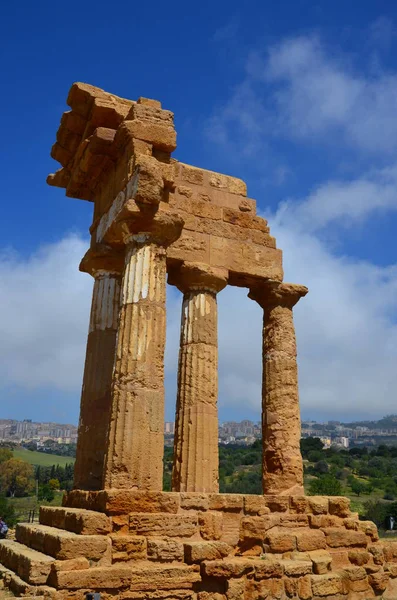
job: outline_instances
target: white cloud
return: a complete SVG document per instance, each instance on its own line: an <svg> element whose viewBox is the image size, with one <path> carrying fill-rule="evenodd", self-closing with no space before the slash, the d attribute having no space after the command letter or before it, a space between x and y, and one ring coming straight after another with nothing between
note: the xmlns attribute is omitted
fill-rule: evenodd
<svg viewBox="0 0 397 600"><path fill-rule="evenodd" d="M294 206L294 219L290 219L287 211L279 211L271 218L272 230L284 252L286 279L308 285L311 293L298 304L295 310L299 352L302 412L306 415L343 418L344 415L360 417L378 416L395 410L397 338L396 316L397 266L381 267L347 257L338 257L312 232L303 232L300 219L308 219L308 208L304 201ZM44 247L27 260L17 255L3 253L0 263L0 373L3 389L12 384L26 390L27 407L31 390L52 389L70 393L74 413L79 402L92 284L91 278L78 272L77 265L87 246L86 241L75 237L68 237L58 243ZM243 417L246 410L256 410L259 418L261 397L261 350L262 310L246 296L248 290L228 288L219 295L219 359L220 407L226 416L228 407L238 409ZM168 415L171 419L174 410L181 301L181 294L168 288L168 341L166 361L166 380Z"/></svg>
<svg viewBox="0 0 397 600"><path fill-rule="evenodd" d="M57 243L44 246L27 259L11 251L0 253L0 381L4 387L12 385L30 390L42 388L52 388L63 391L76 391L80 388L84 362L84 349L88 326L88 319L92 281L89 276L79 273L78 265L87 248L87 242L75 236L69 236Z"/></svg>
<svg viewBox="0 0 397 600"><path fill-rule="evenodd" d="M306 198L299 203L294 199L281 202L278 211L279 219L282 215L284 223L289 223L290 227L308 232L319 230L334 224L340 227L345 228L363 223L366 218L378 214L397 210L397 164L390 167L381 169L375 169L354 180L338 181L328 181L320 185Z"/></svg>
<svg viewBox="0 0 397 600"><path fill-rule="evenodd" d="M395 117L397 106L397 73L383 70L371 62L371 55L367 52L368 69L359 71L354 68L352 57L327 48L318 36L299 36L284 40L264 51L253 52L248 58L246 66L246 79L235 87L228 102L209 120L207 130L211 138L222 143L229 140L228 132L233 126L234 138L239 131L250 148L253 141L281 137L323 144L346 144L352 148L368 155L389 155L397 150L397 121ZM386 28L386 22L380 21L374 27L373 34L381 37ZM365 61L365 48L360 57ZM394 28L388 34L390 39Z"/></svg>
<svg viewBox="0 0 397 600"><path fill-rule="evenodd" d="M286 279L308 285L310 292L295 308L299 354L302 411L308 416L315 414L332 415L336 418L377 416L395 411L395 391L397 384L397 373L395 366L397 355L397 307L395 301L397 294L397 265L382 267L347 256L337 256L313 233L304 233L301 227L294 228L284 214L279 212L274 217L272 230L284 252ZM303 219L307 219L307 207L302 203ZM299 219L299 206L295 210L295 217Z"/></svg>

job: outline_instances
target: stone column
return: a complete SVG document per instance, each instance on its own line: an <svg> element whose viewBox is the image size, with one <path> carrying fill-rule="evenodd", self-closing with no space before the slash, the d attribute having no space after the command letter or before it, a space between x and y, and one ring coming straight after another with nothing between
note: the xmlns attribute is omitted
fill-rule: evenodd
<svg viewBox="0 0 397 600"><path fill-rule="evenodd" d="M118 337L112 389L112 409L105 468L104 487L162 491L164 435L164 359L166 316L166 246L179 236L183 221L169 219L157 220L151 231L130 235L127 242L122 288Z"/></svg>
<svg viewBox="0 0 397 600"><path fill-rule="evenodd" d="M300 423L296 341L292 309L299 299L309 291L305 286L268 281L258 288L252 289L249 296L260 304L264 310L263 333L263 377L262 390L263 488L264 494L275 494L290 495L303 494L303 467L300 449L301 428Z"/></svg>
<svg viewBox="0 0 397 600"><path fill-rule="evenodd" d="M123 258L115 253L109 252L97 255L89 249L80 266L80 270L90 273L95 279L92 299L91 312L81 399L76 458L74 470L74 489L99 490L102 486L104 458L110 417L112 376L115 353L118 316L120 303L120 281L123 264Z"/></svg>
<svg viewBox="0 0 397 600"><path fill-rule="evenodd" d="M217 293L224 288L227 282L228 272L223 269L216 269L193 263L185 263L178 274L172 274L168 281L175 284L184 294L183 301L179 359L173 470L172 475L172 491L195 492L217 492L219 475L218 458L218 415L217 406L218 384L217 310Z"/></svg>

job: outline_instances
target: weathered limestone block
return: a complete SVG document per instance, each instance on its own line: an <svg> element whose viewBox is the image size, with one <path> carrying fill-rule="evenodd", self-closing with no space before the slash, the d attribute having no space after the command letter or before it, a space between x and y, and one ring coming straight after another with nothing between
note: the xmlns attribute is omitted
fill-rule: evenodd
<svg viewBox="0 0 397 600"><path fill-rule="evenodd" d="M267 504L264 496L250 495L244 495L244 513L248 515L258 516L262 516L270 513L270 510Z"/></svg>
<svg viewBox="0 0 397 600"><path fill-rule="evenodd" d="M372 588L376 594L378 594L386 590L389 581L390 575L388 572L384 572L383 569L375 573L370 574L368 577L369 583Z"/></svg>
<svg viewBox="0 0 397 600"><path fill-rule="evenodd" d="M204 513L199 513L198 520L200 530L200 534L203 539L208 540L218 540L222 537L223 531L223 517L222 513L212 512L202 512Z"/></svg>
<svg viewBox="0 0 397 600"><path fill-rule="evenodd" d="M311 579L311 575L307 575L300 578L299 577L298 584L298 596L300 600L311 600L312 596Z"/></svg>
<svg viewBox="0 0 397 600"><path fill-rule="evenodd" d="M247 574L254 574L255 570L255 566L252 560L241 558L228 558L222 560L204 561L202 569L207 576L228 579L232 577L240 577Z"/></svg>
<svg viewBox="0 0 397 600"><path fill-rule="evenodd" d="M325 514L317 514L315 515L309 515L309 519L310 527L314 529L321 529L333 527L338 527L343 528L343 520L339 517L331 515Z"/></svg>
<svg viewBox="0 0 397 600"><path fill-rule="evenodd" d="M203 510L205 511L209 509L209 495L205 493L180 493L182 494L177 494L180 499L180 505L181 509L186 510Z"/></svg>
<svg viewBox="0 0 397 600"><path fill-rule="evenodd" d="M69 571L74 570L78 570L90 568L90 563L88 559L83 557L78 557L80 558L76 558L64 560L58 560L54 561L51 565L51 571L57 571L64 570Z"/></svg>
<svg viewBox="0 0 397 600"><path fill-rule="evenodd" d="M366 535L362 532L348 530L341 528L328 528L324 530L326 537L326 542L329 547L333 548L337 548L356 547L366 547L368 542Z"/></svg>
<svg viewBox="0 0 397 600"><path fill-rule="evenodd" d="M377 565L381 565L384 563L385 559L388 560L390 558L386 559L384 551L385 546L380 544L374 544L367 547L368 551L372 554L374 563Z"/></svg>
<svg viewBox="0 0 397 600"><path fill-rule="evenodd" d="M102 590L108 590L127 589L137 591L166 590L191 589L195 583L201 580L197 565L155 565L151 563L141 563L136 565L132 563L127 566L97 567L78 571L61 571L56 573L56 579L54 583L55 587L71 590L89 589Z"/></svg>
<svg viewBox="0 0 397 600"><path fill-rule="evenodd" d="M40 522L41 524L73 532L77 534L90 535L101 534L105 534L111 531L111 523L109 517L102 513L84 509L64 507L58 507L40 506Z"/></svg>
<svg viewBox="0 0 397 600"><path fill-rule="evenodd" d="M300 451L300 417L297 372L295 331L293 321L292 309L299 299L307 293L307 288L303 286L270 282L250 291L249 297L256 300L262 307L264 311L263 340L263 381L262 404L263 438L263 490L265 494L303 495L303 466Z"/></svg>
<svg viewBox="0 0 397 600"><path fill-rule="evenodd" d="M162 491L154 492L150 491L114 490L110 489L105 491L105 509L108 514L120 515L132 512L157 513L177 513L180 505L180 498L178 494L161 492Z"/></svg>
<svg viewBox="0 0 397 600"><path fill-rule="evenodd" d="M298 551L305 552L324 549L326 548L326 540L325 536L323 532L318 530L303 529L301 530L296 530L296 539L297 547Z"/></svg>
<svg viewBox="0 0 397 600"><path fill-rule="evenodd" d="M293 529L274 527L267 532L265 538L265 544L269 546L270 551L274 553L282 553L291 552L297 550L300 552L309 552L309 551L325 549L326 545L326 539L324 533L318 530L303 529Z"/></svg>
<svg viewBox="0 0 397 600"><path fill-rule="evenodd" d="M240 529L241 517L239 513L235 512L226 512L223 514L222 525L222 532L221 541L225 542L233 546L237 546L240 538Z"/></svg>
<svg viewBox="0 0 397 600"><path fill-rule="evenodd" d="M178 561L183 562L184 558L184 545L180 542L172 540L163 540L151 539L149 538L147 542L148 554L148 559L159 562L167 562Z"/></svg>
<svg viewBox="0 0 397 600"><path fill-rule="evenodd" d="M371 521L357 521L358 530L361 531L371 538L371 541L374 542L378 541L379 539L378 531L376 525Z"/></svg>
<svg viewBox="0 0 397 600"><path fill-rule="evenodd" d="M55 559L35 550L33 550L13 540L6 539L1 541L0 546L0 563L5 567L13 571L27 583L37 585L46 584L51 569L51 565Z"/></svg>
<svg viewBox="0 0 397 600"><path fill-rule="evenodd" d="M308 500L310 511L315 515L323 514L327 514L329 509L329 501L327 497L315 496L308 496Z"/></svg>
<svg viewBox="0 0 397 600"><path fill-rule="evenodd" d="M112 524L112 531L120 535L123 534L128 534L129 532L129 515L127 514L128 515L122 514L124 515L116 515L111 518Z"/></svg>
<svg viewBox="0 0 397 600"><path fill-rule="evenodd" d="M199 563L205 560L211 561L212 560L217 560L227 556L232 553L232 547L223 542L215 541L205 542L201 541L184 543L184 550L185 562L189 564L195 563Z"/></svg>
<svg viewBox="0 0 397 600"><path fill-rule="evenodd" d="M278 578L282 577L283 573L283 567L284 561L280 561L271 557L267 557L262 560L255 560L253 563L255 567L255 571L254 576L256 580L268 579L273 578Z"/></svg>
<svg viewBox="0 0 397 600"><path fill-rule="evenodd" d="M292 551L296 550L296 535L295 535L287 530L288 529L282 530L275 528L267 532L265 540L266 545L268 545L271 552L283 554L283 553Z"/></svg>
<svg viewBox="0 0 397 600"><path fill-rule="evenodd" d="M324 597L331 596L342 593L343 586L340 574L336 574L313 575L312 574L311 579L312 591L314 596Z"/></svg>
<svg viewBox="0 0 397 600"><path fill-rule="evenodd" d="M141 536L117 535L111 535L112 549L112 563L124 562L132 560L145 560L147 556L147 541L145 537Z"/></svg>
<svg viewBox="0 0 397 600"><path fill-rule="evenodd" d="M217 308L216 295L227 283L227 271L219 269L212 269L199 264L185 263L178 272L169 277L169 283L175 283L184 294L182 312L177 394L172 487L173 491L192 492L214 492L218 490L218 416L217 405L218 381L217 318Z"/></svg>
<svg viewBox="0 0 397 600"><path fill-rule="evenodd" d="M388 562L384 564L384 570L389 573L390 577L395 578L397 577L397 565L396 563L392 563Z"/></svg>
<svg viewBox="0 0 397 600"><path fill-rule="evenodd" d="M350 499L343 497L339 497L333 496L335 497L329 497L328 501L329 503L329 514L344 518L350 516Z"/></svg>
<svg viewBox="0 0 397 600"><path fill-rule="evenodd" d="M246 584L246 596L249 600L252 598L256 600L262 599L271 600L283 600L287 598L286 591L283 578L271 578L258 581L257 580L247 579Z"/></svg>
<svg viewBox="0 0 397 600"><path fill-rule="evenodd" d="M153 145L154 147L167 152L172 152L176 147L176 133L172 125L164 123L164 125L137 118L123 122L123 125L127 130L130 136L147 142Z"/></svg>
<svg viewBox="0 0 397 600"><path fill-rule="evenodd" d="M139 513L130 513L130 531L135 534L140 535L150 536L158 538L162 536L169 537L183 537L188 538L194 535L198 531L197 522L197 516L193 514L184 514L179 515L155 513L151 514Z"/></svg>
<svg viewBox="0 0 397 600"><path fill-rule="evenodd" d="M107 537L102 535L80 535L70 532L43 525L29 524L18 524L16 528L16 540L21 543L33 549L60 560L65 560L80 557L84 557L94 562L110 560L109 551L109 541Z"/></svg>
<svg viewBox="0 0 397 600"><path fill-rule="evenodd" d="M258 517L253 516L249 517L244 517L241 519L240 534L240 540L256 540L260 541L264 539L266 533L271 527L275 525L273 518L270 516Z"/></svg>
<svg viewBox="0 0 397 600"><path fill-rule="evenodd" d="M182 224L181 220L168 218L162 222L160 217L151 223L154 232L129 236L122 285L122 294L116 355L113 374L111 417L105 463L104 487L161 491L162 487L162 464L164 441L163 427L164 417L164 359L166 318L165 313L166 260L164 247L179 236ZM127 224L128 231L138 225L133 221Z"/></svg>
<svg viewBox="0 0 397 600"><path fill-rule="evenodd" d="M383 542L383 551L385 559L388 562L397 562L397 542L393 542L392 541L388 542Z"/></svg>
<svg viewBox="0 0 397 600"><path fill-rule="evenodd" d="M314 551L310 551L309 556L313 564L313 572L316 574L324 574L329 571L331 566L332 558L328 552L323 550L318 550Z"/></svg>
<svg viewBox="0 0 397 600"><path fill-rule="evenodd" d="M110 417L112 377L116 346L117 323L120 305L120 280L122 268L122 257L106 248L94 253L89 249L81 264L80 269L89 272L95 279L92 301L81 401L76 457L74 468L74 488L89 490L97 490L102 488L104 458Z"/></svg>
<svg viewBox="0 0 397 600"><path fill-rule="evenodd" d="M332 559L331 566L331 571L335 571L343 568L351 566L348 556L348 549L332 548L328 548L329 553Z"/></svg>
<svg viewBox="0 0 397 600"><path fill-rule="evenodd" d="M246 584L245 577L241 579L231 579L227 581L226 588L227 588L226 595L226 600L241 600L245 595ZM218 600L218 594L214 594L214 598L209 595L207 600ZM219 597L219 600L222 600L224 597Z"/></svg>
<svg viewBox="0 0 397 600"><path fill-rule="evenodd" d="M210 494L210 500L209 509L229 512L240 512L243 508L244 496L237 494Z"/></svg>
<svg viewBox="0 0 397 600"><path fill-rule="evenodd" d="M349 550L348 555L349 559L351 563L358 566L362 566L368 563L371 557L371 554L366 550L359 550L355 549L353 550Z"/></svg>
<svg viewBox="0 0 397 600"><path fill-rule="evenodd" d="M368 578L365 569L357 566L354 566L343 569L343 575L348 579L347 586L349 592L361 593L366 593L368 598L373 597L373 593L370 587Z"/></svg>
<svg viewBox="0 0 397 600"><path fill-rule="evenodd" d="M312 573L312 562L307 560L283 560L283 563L282 563L285 575L291 577L296 577L306 575Z"/></svg>
<svg viewBox="0 0 397 600"><path fill-rule="evenodd" d="M270 512L287 512L289 508L289 498L281 496L274 495L265 495L264 498L266 505L270 510Z"/></svg>
<svg viewBox="0 0 397 600"><path fill-rule="evenodd" d="M310 508L308 497L304 496L291 496L289 500L290 510L291 512L295 514L299 514L309 512Z"/></svg>
<svg viewBox="0 0 397 600"><path fill-rule="evenodd" d="M237 600L241 598L241 593L242 593L244 589L244 584L241 588L241 585L238 593L240 594L240 595L236 596L236 595L227 596L227 597L223 594L217 592L213 592L203 591L198 593L197 596L197 600L227 600Z"/></svg>
<svg viewBox="0 0 397 600"><path fill-rule="evenodd" d="M286 515L281 515L279 518L279 526L282 527L294 528L301 527L308 527L309 523L308 516L304 514L288 514Z"/></svg>

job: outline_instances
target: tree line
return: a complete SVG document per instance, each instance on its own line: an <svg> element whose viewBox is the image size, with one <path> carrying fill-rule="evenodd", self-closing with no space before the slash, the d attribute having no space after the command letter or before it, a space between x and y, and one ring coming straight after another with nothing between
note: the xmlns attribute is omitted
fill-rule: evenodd
<svg viewBox="0 0 397 600"><path fill-rule="evenodd" d="M0 495L4 497L21 497L33 495L37 492L39 500L53 501L55 490L71 490L73 483L73 462L64 466L57 465L47 466L34 466L20 459L13 457L12 451L8 448L0 448Z"/></svg>

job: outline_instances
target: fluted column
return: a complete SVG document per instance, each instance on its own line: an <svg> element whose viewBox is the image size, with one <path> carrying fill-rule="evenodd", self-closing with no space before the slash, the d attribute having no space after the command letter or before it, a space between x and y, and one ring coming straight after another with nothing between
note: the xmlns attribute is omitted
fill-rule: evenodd
<svg viewBox="0 0 397 600"><path fill-rule="evenodd" d="M301 429L300 420L296 342L292 308L302 296L305 296L308 290L305 286L273 282L266 282L260 287L251 290L249 297L257 301L264 309L263 332L263 362L262 407L263 469L262 477L264 494L294 495L303 493L303 466L300 448Z"/></svg>
<svg viewBox="0 0 397 600"><path fill-rule="evenodd" d="M178 379L172 484L172 490L177 491L215 492L219 490L218 446L218 412L217 408L218 380L217 309L217 293L224 288L227 282L228 271L221 269L216 269L193 263L185 263L178 274L172 274L168 280L184 292L182 311Z"/></svg>
<svg viewBox="0 0 397 600"><path fill-rule="evenodd" d="M166 253L165 246L178 237L182 223L166 222L161 228L161 222L156 224L156 232L151 231L130 236L127 244L122 287L118 337L112 389L112 410L105 467L104 487L160 491L162 487L164 436L164 359L166 316Z"/></svg>
<svg viewBox="0 0 397 600"><path fill-rule="evenodd" d="M103 469L108 427L110 418L112 376L116 345L117 326L120 303L120 283L123 261L116 253L109 252L99 255L89 250L81 263L81 270L88 272L95 278L92 299L90 322L88 337L81 399L76 458L74 470L74 487L78 489L91 490L102 489Z"/></svg>

